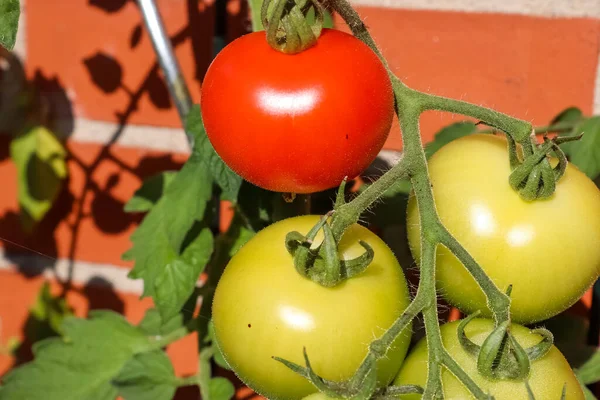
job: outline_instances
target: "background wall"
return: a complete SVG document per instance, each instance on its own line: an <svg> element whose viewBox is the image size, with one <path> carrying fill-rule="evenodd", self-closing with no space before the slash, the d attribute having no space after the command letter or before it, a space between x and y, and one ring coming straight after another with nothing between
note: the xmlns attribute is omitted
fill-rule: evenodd
<svg viewBox="0 0 600 400"><path fill-rule="evenodd" d="M31 320L28 313L44 281L49 279L53 293L66 292L69 303L81 317L94 308L113 308L137 322L152 302L139 299L142 283L125 278L131 265L119 258L130 245L129 238L140 219L121 210L143 179L161 170L178 168L185 161L188 149L176 112L166 90L136 3L128 0L22 0L23 10L16 51L28 76L50 100L55 129L67 139L70 178L57 205L32 236L21 231L18 216L16 169L8 157L8 138L0 138L0 239L0 345L15 337L23 339ZM396 73L412 87L489 106L542 125L567 106L578 106L586 113L600 113L600 2L593 0L360 0L354 2ZM234 39L247 29L247 8L242 0L157 0L193 98L198 102L202 76L219 44ZM190 337L168 349L179 374L192 374L197 368L195 337ZM459 118L455 116L429 112L423 118L423 135L426 142L441 127ZM385 147L388 154L402 149L396 124ZM16 361L11 356L0 354L0 376Z"/></svg>

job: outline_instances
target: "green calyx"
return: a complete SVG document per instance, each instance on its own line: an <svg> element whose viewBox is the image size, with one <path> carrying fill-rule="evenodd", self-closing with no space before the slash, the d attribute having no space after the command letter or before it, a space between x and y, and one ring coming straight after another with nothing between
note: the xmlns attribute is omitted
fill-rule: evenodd
<svg viewBox="0 0 600 400"><path fill-rule="evenodd" d="M464 350L477 359L477 368L479 373L486 378L493 379L521 381L526 381L529 376L531 362L543 357L553 345L553 336L551 332L543 328L531 331L542 336L542 340L537 344L525 350L510 332L510 321L505 321L497 325L480 346L471 341L465 333L465 329L469 322L479 315L479 311L462 320L457 329L458 340Z"/></svg>
<svg viewBox="0 0 600 400"><path fill-rule="evenodd" d="M566 156L559 146L560 144L570 141L579 140L583 135L567 137L557 137L553 139L544 138L544 143L538 146L533 140L529 138L521 143L524 155L523 161L519 157L516 141L509 134L507 136L509 151L509 158L512 172L509 178L509 182L512 188L517 191L524 200L529 201L548 198L552 196L556 188L556 184L564 174L568 163ZM558 160L558 164L554 167L551 166L548 156L552 152Z"/></svg>
<svg viewBox="0 0 600 400"><path fill-rule="evenodd" d="M302 275L325 287L333 287L344 281L361 273L370 265L374 257L374 251L368 243L362 241L358 242L366 251L357 258L346 260L339 257L338 250L338 244L342 234L335 229L334 222L341 210L342 214L346 215L342 207L347 205L344 199L346 181L344 180L338 190L334 210L324 215L318 223L305 235L296 231L290 232L286 235L285 244L287 250L292 255L295 268ZM317 233L322 230L324 237L322 243L317 246L313 247ZM361 210L354 210L349 212L357 219ZM350 225L345 224L341 233Z"/></svg>
<svg viewBox="0 0 600 400"><path fill-rule="evenodd" d="M295 54L303 51L315 45L321 33L323 27L324 15L323 7L318 0L264 0L261 10L261 17L266 30L267 41L272 48L286 54ZM311 9L314 10L315 17L312 23L308 21L307 14Z"/></svg>
<svg viewBox="0 0 600 400"><path fill-rule="evenodd" d="M399 395L406 394L423 394L423 388L417 385L413 385L391 386L379 389L377 387L377 371L374 365L376 361L373 357L370 360L373 365L368 365L364 375L358 374L348 381L338 382L328 380L321 377L313 370L305 348L303 350L305 367L278 357L273 357L273 359L283 364L291 370L309 380L319 391L331 398L335 398L355 400L367 400L374 399L378 400L397 399Z"/></svg>

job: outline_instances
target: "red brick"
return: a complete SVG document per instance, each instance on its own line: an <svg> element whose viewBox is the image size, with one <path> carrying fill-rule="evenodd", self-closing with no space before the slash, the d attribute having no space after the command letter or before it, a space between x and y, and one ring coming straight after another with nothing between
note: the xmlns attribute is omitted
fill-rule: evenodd
<svg viewBox="0 0 600 400"><path fill-rule="evenodd" d="M600 20L580 18L548 18L514 15L408 10L371 7L359 7L358 11L365 21L396 74L415 89L464 100L490 107L540 125L547 124L552 117L567 106L578 106L588 114L592 111L594 84L600 47ZM431 112L422 117L422 131L425 142L429 140L436 131L460 117ZM390 136L387 147L400 148L400 137L396 126ZM340 29L348 30L338 16L336 23Z"/></svg>
<svg viewBox="0 0 600 400"><path fill-rule="evenodd" d="M92 5L87 1L57 0L53 1L39 0L27 0L26 26L27 48L26 69L31 76L38 70L47 77L57 77L70 95L77 116L100 120L117 121L116 113L125 111L131 104L131 93L136 93L156 61L150 40L145 31L139 9L135 2L125 0L123 7L110 13ZM169 35L178 35L176 54L195 101L199 101L200 79L204 74L212 55L212 37L214 29L214 0L200 1L182 1L158 0L158 5ZM122 71L122 86L107 95L93 83L83 61L101 52L115 59ZM174 106L165 109L158 108L150 101L147 90L141 92L137 106L128 123L167 126L181 126ZM130 43L134 30L141 24L143 32L138 46L132 49ZM100 73L102 79L111 78L107 68ZM193 27L187 26L192 19Z"/></svg>
<svg viewBox="0 0 600 400"><path fill-rule="evenodd" d="M10 159L0 160L0 176L2 176L3 193L0 197L0 236L3 246L13 251L26 252L38 252L50 258L70 258L92 262L124 265L132 265L121 261L121 254L131 247L130 237L142 217L123 212L123 206L139 187L143 178L168 169L178 169L188 156L114 146L104 153L100 144L80 143L70 141L67 146L71 156L68 164L70 177L67 190L63 191L57 203L33 235L29 236L22 232L18 214L16 168ZM0 147L7 147L7 139L0 139ZM79 205L83 197L83 207L80 214Z"/></svg>
<svg viewBox="0 0 600 400"><path fill-rule="evenodd" d="M20 274L4 269L0 274L0 302L1 318L0 343L5 344L8 339L12 337L24 339L23 329L30 307L34 304L35 299L45 280L43 277L28 278ZM109 288L89 286L74 285L67 293L67 302L78 317L85 317L90 309L111 309L124 315L131 322L136 324L140 322L147 309L152 307L153 303L150 298L139 299L139 295L116 293ZM185 376L197 373L197 334L192 334L169 346L167 352L174 365L175 371L178 376ZM0 353L0 376L9 369L13 362L12 358ZM53 295L61 293L63 285L54 280L50 280Z"/></svg>

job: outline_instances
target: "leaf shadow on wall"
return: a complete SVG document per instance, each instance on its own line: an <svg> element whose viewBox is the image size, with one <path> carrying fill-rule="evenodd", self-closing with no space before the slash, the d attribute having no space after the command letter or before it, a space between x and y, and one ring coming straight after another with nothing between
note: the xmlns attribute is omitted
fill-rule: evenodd
<svg viewBox="0 0 600 400"><path fill-rule="evenodd" d="M148 154L136 162L121 158L113 148L127 127L132 116L138 111L141 100L146 97L157 110L168 110L174 107L157 61L153 61L146 65L135 64L127 65L103 50L104 43L90 44L90 51L81 60L81 67L87 71L92 84L101 93L108 96L121 89L128 94L126 104L115 105L116 127L110 137L92 159L87 155L77 151L78 146L66 141L76 130L72 106L60 76L45 77L42 70L35 71L30 83L44 100L38 104L41 113L50 115L45 124L66 145L69 173L52 207L29 235L23 231L18 210L13 207L0 216L0 235L3 239L5 258L28 280L40 282L47 277L59 283L60 291L45 300L48 304L73 294L84 297L87 303L85 309L111 309L123 314L125 306L122 296L116 292L109 281L100 276L91 277L83 286L73 281L78 257L82 262L78 246L86 240L89 221L105 236L121 235L141 220L141 216L123 212L124 201L115 194L123 183L125 175L133 175L141 180L162 171L179 169L182 164L171 155ZM174 49L190 40L195 67L194 83L199 91L202 78L212 57L212 42L205 40L205 33L212 35L213 23L212 12L206 12L207 4L196 0L186 0L185 6L188 13L188 24L171 37ZM38 316L30 314L22 329L26 338L18 350L15 365L31 359L30 345L38 340L58 334L48 321L40 321ZM107 19L123 10L128 3L137 4L131 0L89 0L88 5L104 11ZM125 38L132 52L141 44L150 40L144 28L141 21L133 25L129 36ZM28 176L49 182L58 179L50 170L40 167L39 162L33 161ZM145 69L146 73L140 84L135 87L127 87L123 81L129 69ZM10 136L3 136L0 143L0 163L10 163L9 154ZM199 398L196 388L182 388L177 392L180 399ZM111 173L103 175L97 173L106 163L111 164ZM45 192L32 190L36 198L42 198ZM11 99L12 104L23 91L19 89ZM25 75L21 66L18 72ZM31 307L28 303L19 307Z"/></svg>
<svg viewBox="0 0 600 400"><path fill-rule="evenodd" d="M168 169L179 169L182 165L170 155L149 154L133 165L117 156L111 149L126 128L130 118L137 111L140 100L146 96L156 109L165 110L174 108L157 62L146 65L148 71L140 86L127 89L123 84L125 69L145 68L139 65L122 65L118 60L103 52L93 50L82 61L82 66L89 72L90 80L100 91L107 95L119 89L127 91L130 95L127 103L115 109L118 125L110 138L93 160L84 159L67 144L67 162L71 173L64 181L52 207L31 233L24 232L21 226L21 218L14 206L0 215L0 231L6 260L28 280L39 281L46 277L60 283L60 293L52 293L57 298L66 298L68 294L76 293L87 298L86 309L110 309L124 313L124 303L120 295L115 292L110 282L99 276L90 278L83 287L73 282L78 254L78 244L85 240L82 222L91 219L98 230L107 235L119 235L141 220L140 216L123 212L124 201L112 194L123 180L123 174L132 174L141 179ZM37 69L26 87L20 88L9 99L13 104L31 87L36 92L35 112L43 115L44 123L64 144L74 131L73 107L59 76L46 77L43 71ZM31 359L30 345L38 340L58 333L47 323L30 314L23 327L26 338L17 351L15 365ZM171 38L175 48L191 38L197 67L196 80L198 87L210 60L211 49L206 47L206 41L194 38L187 26ZM30 179L37 178L49 182L58 179L50 170L34 160L28 170ZM133 51L141 42L149 40L141 22L132 27L131 35L127 39ZM119 11L128 1L92 1L89 6L102 8L108 16ZM189 21L208 26L195 0L188 0ZM10 136L0 136L0 163L9 163ZM112 163L118 170L106 177L94 177L102 163ZM35 188L30 190L35 198L43 198L44 192ZM11 133L18 132L28 120L23 119ZM193 389L180 390L197 398ZM20 62L17 74L25 75ZM30 304L18 305L29 308L34 302L33 297ZM8 103L0 103L0 110Z"/></svg>

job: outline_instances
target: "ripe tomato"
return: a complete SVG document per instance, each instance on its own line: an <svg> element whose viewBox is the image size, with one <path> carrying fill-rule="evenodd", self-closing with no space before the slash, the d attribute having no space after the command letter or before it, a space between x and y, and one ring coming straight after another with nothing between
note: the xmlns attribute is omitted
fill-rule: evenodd
<svg viewBox="0 0 600 400"><path fill-rule="evenodd" d="M508 179L510 172L506 138L481 134L464 137L449 143L431 157L429 167L437 209L444 225L469 252L501 290L506 290L509 284L513 284L511 312L514 322L529 323L546 319L563 311L576 302L598 277L600 269L600 193L591 180L570 163L554 194L550 199L526 202L509 186ZM450 303L468 314L480 308L484 315L490 316L483 292L460 262L444 246L439 246L437 254L437 277L440 290ZM415 198L409 200L407 222L409 243L416 259L420 257L420 232L418 211Z"/></svg>
<svg viewBox="0 0 600 400"><path fill-rule="evenodd" d="M264 32L250 33L232 42L221 51L210 66L203 81L201 105L203 119L208 137L217 152L227 165L249 182L266 189L279 192L306 193L321 191L338 186L346 176L351 179L359 175L375 158L387 138L393 118L393 93L386 70L373 52L359 40L348 34L337 30L325 29L314 47L295 55L287 55L274 50L267 44Z"/></svg>
<svg viewBox="0 0 600 400"><path fill-rule="evenodd" d="M536 399L560 399L563 387L566 383L566 400L585 399L578 382L566 359L556 347L552 346L548 353L540 359L532 361L529 379L529 384ZM488 392L498 400L506 400L527 399L528 397L524 382L501 380L495 381L486 379L477 372L476 358L465 351L458 341L457 330L460 320L445 324L441 328L442 340L446 349L453 358L484 392ZM399 374L394 381L395 385L410 384L416 384L424 387L427 379L428 363L428 351L425 337L411 351L403 364ZM442 381L445 399L468 399L472 397L468 391L452 373L444 368L442 372ZM493 328L493 321L486 319L480 319L476 318L469 323L465 330L467 337L480 346ZM520 344L525 348L535 345L541 340L541 336L530 332L526 327L512 323L511 332ZM404 400L413 400L420 399L421 395L412 394L399 396Z"/></svg>
<svg viewBox="0 0 600 400"><path fill-rule="evenodd" d="M286 233L295 230L305 234L319 221L319 216L301 216L280 221L262 230L240 249L227 266L216 288L212 311L216 340L226 360L239 377L254 390L270 399L299 399L317 391L312 384L270 357L277 356L304 366L303 351L304 346L316 372L326 379L340 381L351 377L366 355L368 344L391 326L409 304L408 288L403 272L392 252L381 239L364 227L355 224L347 230L338 246L343 259L355 258L364 252L358 241L363 240L372 246L375 252L373 261L364 272L332 288L326 288L300 275L294 268L292 258L284 246ZM379 380L382 385L387 385L397 373L406 353L410 338L410 327L399 337L378 366Z"/></svg>

